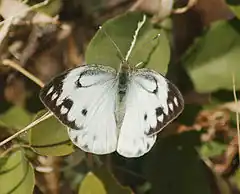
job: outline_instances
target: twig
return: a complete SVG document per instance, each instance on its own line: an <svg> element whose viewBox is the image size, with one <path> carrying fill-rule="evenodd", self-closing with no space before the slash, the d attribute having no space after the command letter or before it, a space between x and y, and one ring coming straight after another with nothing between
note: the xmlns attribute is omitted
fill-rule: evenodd
<svg viewBox="0 0 240 194"><path fill-rule="evenodd" d="M25 132L31 128L35 126L39 123L49 118L54 114L52 113L48 112L46 113L38 119L34 121L28 125L24 128L17 132L11 136L7 138L1 142L0 143L0 147L7 143L15 138L19 135Z"/></svg>
<svg viewBox="0 0 240 194"><path fill-rule="evenodd" d="M3 65L6 65L11 67L22 73L24 75L37 84L41 87L45 86L44 85L44 83L39 79L35 76L26 70L16 63L10 60L6 59L2 61Z"/></svg>
<svg viewBox="0 0 240 194"><path fill-rule="evenodd" d="M172 13L177 14L181 14L186 12L187 11L196 4L198 0L188 0L188 4L184 7L175 9L172 10ZM129 10L130 11L136 11L141 4L143 4L145 0L137 0L131 7ZM159 0L160 4L162 0Z"/></svg>
<svg viewBox="0 0 240 194"><path fill-rule="evenodd" d="M32 149L31 146L27 145L21 145L17 144L19 145L14 145L5 151L0 154L0 157L3 157L7 155L11 152L15 150L16 149L25 148Z"/></svg>
<svg viewBox="0 0 240 194"><path fill-rule="evenodd" d="M238 139L239 141L237 134L231 141L228 146L224 154L224 156L223 160L220 164L216 164L211 168L213 169L219 174L223 174L225 175L232 171L232 167L233 161L238 152Z"/></svg>
<svg viewBox="0 0 240 194"><path fill-rule="evenodd" d="M239 122L239 113L240 112L236 111L236 121L237 127L238 141L238 146L239 158L239 162L240 160L240 137ZM237 99L236 90L235 81L235 77L233 73L232 76L233 88L233 92L234 100L237 106Z"/></svg>
<svg viewBox="0 0 240 194"><path fill-rule="evenodd" d="M9 32L9 30L12 24L12 20L9 20L9 21L5 23L3 27L2 26L0 33L1 31L0 36L0 45L6 37Z"/></svg>
<svg viewBox="0 0 240 194"><path fill-rule="evenodd" d="M131 7L129 10L130 11L136 11L137 9L145 0L137 0Z"/></svg>
<svg viewBox="0 0 240 194"><path fill-rule="evenodd" d="M198 0L189 0L187 5L185 7L174 9L172 12L175 14L181 14L186 12L187 11L196 4Z"/></svg>

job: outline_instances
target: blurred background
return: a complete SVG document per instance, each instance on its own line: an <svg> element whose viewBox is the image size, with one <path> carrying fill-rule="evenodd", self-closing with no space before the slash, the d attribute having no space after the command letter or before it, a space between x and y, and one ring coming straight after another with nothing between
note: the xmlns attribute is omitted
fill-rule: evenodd
<svg viewBox="0 0 240 194"><path fill-rule="evenodd" d="M44 107L39 98L39 92L44 83L48 82L51 78L67 69L85 63L85 53L88 45L100 25L108 20L127 12L136 11L142 12L148 15L153 26L159 29L163 29L167 35L171 51L171 56L166 77L177 85L185 98L185 108L182 114L159 134L157 142L151 151L142 157L134 159L124 158L115 153L105 156L98 156L85 153L78 149L74 149L66 134L66 129L56 120L46 122L27 133L23 134L0 148L0 194L10 193L21 194L33 193L38 194L69 194L73 193L86 194L134 194L240 194L240 180L237 120L236 114L240 109L240 104L234 96L240 88L240 2L236 0L90 0L24 0L0 0L0 9L0 141L17 132L42 114ZM37 84L32 81L26 72L30 72Z"/></svg>

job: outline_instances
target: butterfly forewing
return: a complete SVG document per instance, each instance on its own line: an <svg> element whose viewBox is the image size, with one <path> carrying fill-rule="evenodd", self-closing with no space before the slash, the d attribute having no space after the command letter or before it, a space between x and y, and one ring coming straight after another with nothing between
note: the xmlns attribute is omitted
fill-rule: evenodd
<svg viewBox="0 0 240 194"><path fill-rule="evenodd" d="M133 73L130 77L129 85L127 90L125 104L126 102L126 110L119 136L118 145L117 149L118 153L127 157L138 157L148 152L154 144L156 140L156 133L161 130L181 113L183 109L184 103L182 96L178 89L162 75L154 71L146 69L139 69Z"/></svg>
<svg viewBox="0 0 240 194"><path fill-rule="evenodd" d="M55 115L60 121L68 127L69 136L73 143L85 151L98 154L104 154L112 152L116 150L117 138L117 132L115 116L116 103L117 87L116 71L112 68L99 65L85 65L71 70L56 77L41 90L40 97L42 101Z"/></svg>

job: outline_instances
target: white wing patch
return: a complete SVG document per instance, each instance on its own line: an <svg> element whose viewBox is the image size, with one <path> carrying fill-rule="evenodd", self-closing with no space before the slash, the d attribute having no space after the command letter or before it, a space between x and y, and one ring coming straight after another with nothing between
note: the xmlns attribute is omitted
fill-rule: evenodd
<svg viewBox="0 0 240 194"><path fill-rule="evenodd" d="M168 103L170 104L168 105L171 111L173 111L174 108L172 103Z"/></svg>
<svg viewBox="0 0 240 194"><path fill-rule="evenodd" d="M63 105L60 110L60 113L63 115L67 113L68 111L68 109Z"/></svg>
<svg viewBox="0 0 240 194"><path fill-rule="evenodd" d="M164 116L162 113L161 115L157 117L157 118L159 122L163 122Z"/></svg>
<svg viewBox="0 0 240 194"><path fill-rule="evenodd" d="M58 96L58 94L57 93L53 93L51 97L51 99L52 101L56 99ZM49 92L49 94L50 94L50 93Z"/></svg>
<svg viewBox="0 0 240 194"><path fill-rule="evenodd" d="M176 97L175 96L173 100L175 104L177 107L178 105L178 101Z"/></svg>
<svg viewBox="0 0 240 194"><path fill-rule="evenodd" d="M48 95L53 92L54 88L53 86L48 90L47 95Z"/></svg>

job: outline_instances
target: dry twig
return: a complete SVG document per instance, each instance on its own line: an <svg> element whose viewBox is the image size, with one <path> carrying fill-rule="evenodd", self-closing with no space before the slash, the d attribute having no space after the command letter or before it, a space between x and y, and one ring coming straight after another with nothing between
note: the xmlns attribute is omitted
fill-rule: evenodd
<svg viewBox="0 0 240 194"><path fill-rule="evenodd" d="M5 65L6 65L10 67L11 67L20 72L34 82L41 87L45 86L44 85L44 83L32 74L13 61L6 59L2 62L4 66Z"/></svg>

